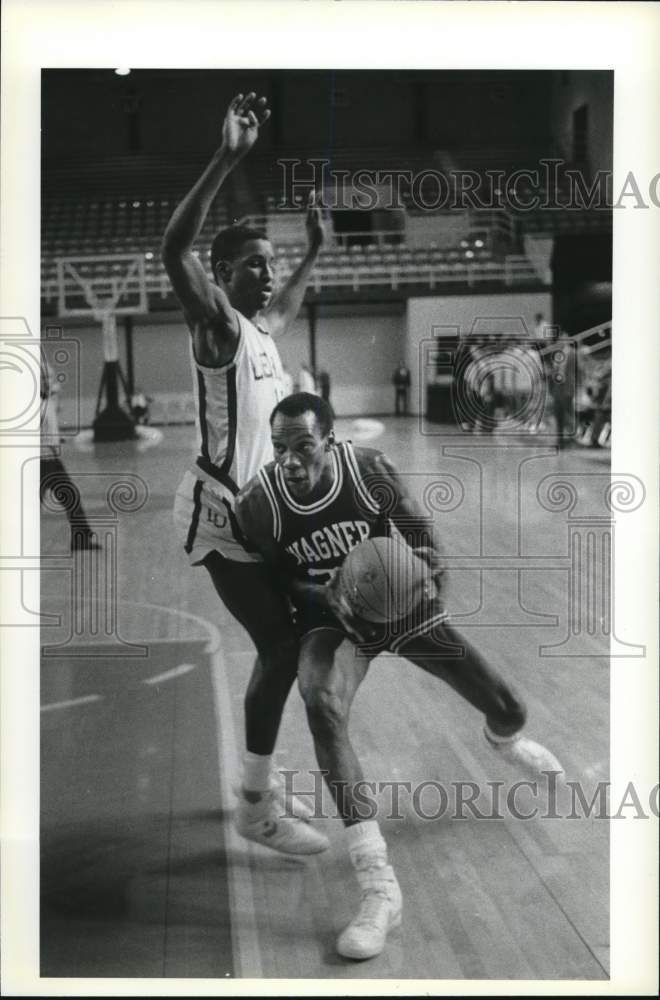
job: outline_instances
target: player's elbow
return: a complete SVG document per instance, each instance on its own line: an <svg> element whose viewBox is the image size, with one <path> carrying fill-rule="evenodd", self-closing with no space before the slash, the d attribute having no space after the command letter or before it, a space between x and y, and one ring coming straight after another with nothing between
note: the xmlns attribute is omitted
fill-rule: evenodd
<svg viewBox="0 0 660 1000"><path fill-rule="evenodd" d="M170 220L163 235L160 249L161 259L165 265L180 261L184 254L191 249L189 241L186 239L186 235L180 231L180 227L177 223L175 214Z"/></svg>
<svg viewBox="0 0 660 1000"><path fill-rule="evenodd" d="M172 264L181 259L182 249L178 244L175 234L166 229L166 231L161 242L160 253L161 261L167 270Z"/></svg>

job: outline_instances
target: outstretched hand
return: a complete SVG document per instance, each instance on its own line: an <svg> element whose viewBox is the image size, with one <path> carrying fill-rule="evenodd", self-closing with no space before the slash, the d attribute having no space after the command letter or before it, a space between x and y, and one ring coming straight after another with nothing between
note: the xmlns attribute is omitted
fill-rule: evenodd
<svg viewBox="0 0 660 1000"><path fill-rule="evenodd" d="M437 550L429 546L420 546L413 549L415 555L424 561L429 569L429 583L431 586L426 588L425 595L428 598L436 597L439 592L441 587L445 569L442 559ZM432 592L435 587L435 594Z"/></svg>
<svg viewBox="0 0 660 1000"><path fill-rule="evenodd" d="M325 240L325 225L321 200L322 196L320 192L317 194L313 189L309 194L305 224L308 242L310 249L317 251L323 244Z"/></svg>
<svg viewBox="0 0 660 1000"><path fill-rule="evenodd" d="M222 127L222 137L224 146L227 151L239 155L243 155L249 151L258 137L259 129L270 117L270 111L267 107L267 101L265 97L258 98L253 91L246 95L238 94L229 105Z"/></svg>

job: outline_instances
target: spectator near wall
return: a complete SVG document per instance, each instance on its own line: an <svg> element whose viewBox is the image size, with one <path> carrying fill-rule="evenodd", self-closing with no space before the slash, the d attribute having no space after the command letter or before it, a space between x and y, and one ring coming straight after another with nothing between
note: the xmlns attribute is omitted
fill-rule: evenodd
<svg viewBox="0 0 660 1000"><path fill-rule="evenodd" d="M407 415L408 411L408 398L411 381L411 377L410 372L402 359L393 374L392 381L395 388L395 416Z"/></svg>
<svg viewBox="0 0 660 1000"><path fill-rule="evenodd" d="M470 369L473 362L473 346L470 342L468 337L461 337L457 346L454 363L454 416L464 431L470 432L474 429L479 409L477 401L474 394Z"/></svg>
<svg viewBox="0 0 660 1000"><path fill-rule="evenodd" d="M562 448L569 444L576 431L572 418L575 412L578 375L578 356L575 344L563 330L555 340L550 356L551 361L548 387L553 406L558 448Z"/></svg>
<svg viewBox="0 0 660 1000"><path fill-rule="evenodd" d="M317 378L318 390L321 397L330 407L334 416L334 409L333 411L330 397L331 393L331 379L329 373L324 370L318 372Z"/></svg>
<svg viewBox="0 0 660 1000"><path fill-rule="evenodd" d="M537 313L534 317L534 330L533 335L535 340L541 342L548 339L550 333L549 326L546 322L542 313Z"/></svg>
<svg viewBox="0 0 660 1000"><path fill-rule="evenodd" d="M79 489L70 477L60 457L61 449L60 433L57 412L57 396L60 388L47 361L43 357L41 365L41 445L40 468L40 498L43 505L47 495L51 496L66 515L71 528L71 551L100 548L89 525L82 503Z"/></svg>
<svg viewBox="0 0 660 1000"><path fill-rule="evenodd" d="M317 381L320 395L326 402L330 402L331 379L329 373L324 370L318 372Z"/></svg>

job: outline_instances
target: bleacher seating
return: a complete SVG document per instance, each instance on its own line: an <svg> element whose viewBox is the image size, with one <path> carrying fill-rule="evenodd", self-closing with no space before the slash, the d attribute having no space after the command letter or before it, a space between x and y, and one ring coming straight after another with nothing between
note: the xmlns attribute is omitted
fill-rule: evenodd
<svg viewBox="0 0 660 1000"><path fill-rule="evenodd" d="M178 199L172 198L148 199L122 197L116 200L93 201L61 199L44 202L42 217L42 248L50 253L94 253L144 249L149 245L158 244ZM212 207L204 228L204 235L209 234L227 224L227 211L222 201L217 201Z"/></svg>
<svg viewBox="0 0 660 1000"><path fill-rule="evenodd" d="M43 163L42 250L42 290L47 304L56 299L56 258L69 256L143 254L149 292L163 304L170 305L169 285L160 261L160 241L173 209L207 162L204 154L159 157L152 154L110 157L78 163L54 161ZM392 227L391 231L337 233L332 245L323 251L315 271L314 286L318 292L329 285L352 292L377 283L395 289L403 285L433 288L442 283L544 283L531 264L521 257L525 233L581 232L612 225L610 212L554 210L517 212L474 210L464 213L469 239L457 227L457 213L436 213L444 242L440 247L433 242L435 216L427 212L421 236L406 243L406 231ZM278 151L276 159L329 159L328 170L410 171L413 176L424 171L520 169L521 165L534 169L540 157L553 154L550 146L536 151L515 149L420 149L412 153L398 149L379 149L363 154L351 149ZM282 197L283 175L271 151L245 160L242 203L247 200L262 213L271 213ZM201 235L202 245L234 218L236 192L231 189L215 201ZM293 230L278 258L280 275L285 278L299 263L306 249ZM85 272L91 279L108 272L107 265L93 261ZM515 188L522 197L531 192L529 181L521 179ZM309 175L310 169L304 162L296 168L298 180ZM409 203L409 217L417 211L404 184L401 188Z"/></svg>
<svg viewBox="0 0 660 1000"><path fill-rule="evenodd" d="M411 248L404 243L391 242L392 234L375 232L364 235L367 242L348 243L341 233L319 255L313 282L316 292L331 286L355 293L368 286L381 285L394 289L416 285L432 289L443 283L464 283L471 286L479 282L522 283L539 282L538 276L529 262L518 259L513 270L505 255L497 251L496 241L489 247L488 230L480 230L453 247L439 246L431 241L428 246ZM123 254L143 255L148 292L162 305L172 304L169 283L160 259L160 243L164 229L176 203L173 197L147 199L123 197L118 200L108 198L91 200L58 198L44 203L42 242L42 293L46 306L53 307L57 297L57 258ZM278 277L283 281L299 264L306 250L304 243L290 243L277 250ZM78 274L91 281L121 273L121 265L91 259L77 265ZM214 206L202 231L201 244L210 243L214 232L228 222L226 207L219 200ZM258 219L260 225L268 220Z"/></svg>

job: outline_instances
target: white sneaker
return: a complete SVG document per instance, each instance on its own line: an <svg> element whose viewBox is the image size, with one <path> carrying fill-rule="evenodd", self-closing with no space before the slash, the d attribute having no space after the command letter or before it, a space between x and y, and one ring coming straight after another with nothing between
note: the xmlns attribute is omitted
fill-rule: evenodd
<svg viewBox="0 0 660 1000"><path fill-rule="evenodd" d="M255 804L242 799L239 803L235 815L235 822L238 832L247 839L287 854L304 855L319 853L331 846L326 836L315 829L309 824L297 818L282 816L281 806L273 791L264 794L263 798Z"/></svg>
<svg viewBox="0 0 660 1000"><path fill-rule="evenodd" d="M509 738L494 737L486 728L484 734L489 745L500 757L520 770L533 780L543 777L543 772L551 771L564 773L564 768L554 755L544 746L518 733Z"/></svg>
<svg viewBox="0 0 660 1000"><path fill-rule="evenodd" d="M275 771L271 777L271 787L280 806L284 816L289 817L292 815L297 818L304 821L308 821L314 816L315 808L307 800L300 797L287 791L284 775L279 771Z"/></svg>
<svg viewBox="0 0 660 1000"><path fill-rule="evenodd" d="M383 951L388 933L391 929L400 926L402 918L402 900L400 888L391 867L387 866L366 882L361 879L362 887L361 902L357 915L338 937L337 950L342 957L363 960L375 957Z"/></svg>
<svg viewBox="0 0 660 1000"><path fill-rule="evenodd" d="M284 776L278 771L274 771L270 779L270 789L273 793L279 808L279 815L283 818L295 818L308 822L314 815L316 809L305 800L287 791ZM242 785L233 785L233 792L239 802L243 800Z"/></svg>

